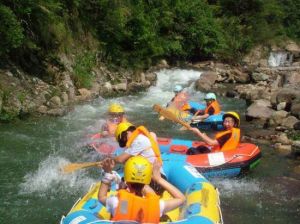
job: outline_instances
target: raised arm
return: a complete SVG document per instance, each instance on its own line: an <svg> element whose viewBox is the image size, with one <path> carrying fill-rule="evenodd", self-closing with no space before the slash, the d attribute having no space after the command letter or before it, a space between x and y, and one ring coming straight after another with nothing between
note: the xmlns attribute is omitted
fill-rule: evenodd
<svg viewBox="0 0 300 224"><path fill-rule="evenodd" d="M160 164L158 161L155 161L154 165L153 163L153 174L152 179L163 188L170 193L173 198L165 201L164 200L165 204L164 213L165 213L174 209L178 207L183 204L185 200L185 196L181 193L179 189L178 189L173 185L161 177L160 170L161 165Z"/></svg>
<svg viewBox="0 0 300 224"><path fill-rule="evenodd" d="M114 178L114 173L113 175L112 170L114 167L115 163L113 159L107 158L101 163L102 167L105 172L103 177L101 183L98 194L98 200L104 205L106 204L107 194L107 193Z"/></svg>
<svg viewBox="0 0 300 224"><path fill-rule="evenodd" d="M197 128L190 128L190 130L196 134L198 136L204 141L208 144L214 146L219 145L218 141L214 139L211 138L204 133L202 132Z"/></svg>

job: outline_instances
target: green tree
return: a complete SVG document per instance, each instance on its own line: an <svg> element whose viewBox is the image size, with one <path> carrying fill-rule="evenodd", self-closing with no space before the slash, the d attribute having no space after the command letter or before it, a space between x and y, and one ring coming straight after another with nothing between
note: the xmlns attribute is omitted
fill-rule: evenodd
<svg viewBox="0 0 300 224"><path fill-rule="evenodd" d="M19 47L22 43L24 39L23 30L23 29L17 19L17 18L11 9L1 4L0 5L0 55L7 54L11 49Z"/></svg>

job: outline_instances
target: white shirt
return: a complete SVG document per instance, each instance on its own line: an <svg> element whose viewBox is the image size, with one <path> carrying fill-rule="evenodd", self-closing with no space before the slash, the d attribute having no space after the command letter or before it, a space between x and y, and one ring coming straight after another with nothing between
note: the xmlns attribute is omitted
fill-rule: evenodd
<svg viewBox="0 0 300 224"><path fill-rule="evenodd" d="M115 211L119 203L119 200L117 196L113 195L109 197L108 197L106 201L106 208L108 212L114 216L115 215ZM161 217L164 213L165 205L164 200L159 200L160 211L160 215Z"/></svg>
<svg viewBox="0 0 300 224"><path fill-rule="evenodd" d="M146 158L152 163L154 163L155 159L156 159L155 154L151 146L151 142L150 142L149 138L142 134L139 134L133 141L130 147L128 147L125 151L125 153L135 156L140 155Z"/></svg>

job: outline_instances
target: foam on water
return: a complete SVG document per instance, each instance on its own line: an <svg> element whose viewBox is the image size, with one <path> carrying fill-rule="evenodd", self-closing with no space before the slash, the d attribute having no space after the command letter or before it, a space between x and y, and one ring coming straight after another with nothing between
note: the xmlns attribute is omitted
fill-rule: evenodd
<svg viewBox="0 0 300 224"><path fill-rule="evenodd" d="M261 192L261 188L260 183L252 180L242 179L215 179L211 181L213 182L213 184L218 188L222 196L226 197L230 197L234 195L240 194L241 195L254 195L257 193Z"/></svg>
<svg viewBox="0 0 300 224"><path fill-rule="evenodd" d="M86 175L85 170L80 170L67 174L62 173L61 168L71 162L61 157L53 157L49 156L45 161L41 162L38 169L34 172L28 173L24 178L24 182L20 186L20 194L28 194L37 193L41 195L45 195L45 193L56 193L59 191L64 193L68 192L71 193L75 191L81 192L87 189L93 183L97 181L97 180Z"/></svg>

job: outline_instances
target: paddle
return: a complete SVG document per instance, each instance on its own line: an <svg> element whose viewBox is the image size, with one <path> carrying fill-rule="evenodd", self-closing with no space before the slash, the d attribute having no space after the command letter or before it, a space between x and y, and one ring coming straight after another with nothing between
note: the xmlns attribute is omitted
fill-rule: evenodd
<svg viewBox="0 0 300 224"><path fill-rule="evenodd" d="M69 173L75 171L79 169L86 168L90 167L97 166L101 165L102 161L97 161L99 162L92 162L76 163L71 163L63 167L62 170L65 173Z"/></svg>
<svg viewBox="0 0 300 224"><path fill-rule="evenodd" d="M156 103L153 107L154 111L158 112L159 114L165 118L177 123L181 124L183 126L188 129L190 129L190 125L186 122L185 122L179 118L176 114L169 110L164 108L161 106L157 104Z"/></svg>

